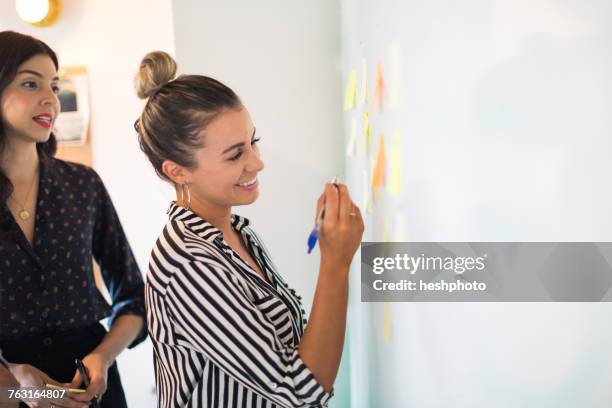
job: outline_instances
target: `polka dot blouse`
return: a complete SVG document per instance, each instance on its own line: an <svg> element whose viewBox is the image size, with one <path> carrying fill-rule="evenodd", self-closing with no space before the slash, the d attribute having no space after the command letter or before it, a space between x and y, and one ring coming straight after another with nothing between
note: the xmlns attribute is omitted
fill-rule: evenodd
<svg viewBox="0 0 612 408"><path fill-rule="evenodd" d="M54 159L41 159L33 245L29 243L5 203L0 203L0 340L14 340L26 337L88 326L109 316L110 326L119 315L134 314L144 317L144 287L143 280L109 195L100 178L94 170L85 166ZM113 304L108 304L95 286L92 258L97 261ZM144 340L146 333L144 329L130 347Z"/></svg>

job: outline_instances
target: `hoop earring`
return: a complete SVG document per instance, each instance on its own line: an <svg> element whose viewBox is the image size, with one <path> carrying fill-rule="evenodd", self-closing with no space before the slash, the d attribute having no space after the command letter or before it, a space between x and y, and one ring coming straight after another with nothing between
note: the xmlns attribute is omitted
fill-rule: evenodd
<svg viewBox="0 0 612 408"><path fill-rule="evenodd" d="M190 210L190 205L191 199L189 187L187 184L182 184L181 189L181 196L182 206L186 208L188 210ZM187 204L185 207L185 202L184 193L185 187L187 190Z"/></svg>

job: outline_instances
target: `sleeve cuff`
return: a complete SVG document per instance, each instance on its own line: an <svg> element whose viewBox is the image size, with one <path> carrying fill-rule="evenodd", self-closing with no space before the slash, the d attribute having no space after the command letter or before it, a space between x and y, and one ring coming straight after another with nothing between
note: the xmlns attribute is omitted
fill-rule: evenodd
<svg viewBox="0 0 612 408"><path fill-rule="evenodd" d="M296 390L299 390L299 397L311 407L327 407L330 399L334 396L334 388L328 393L316 379L313 374L298 354L294 367L295 371L297 375L295 379L296 386Z"/></svg>
<svg viewBox="0 0 612 408"><path fill-rule="evenodd" d="M108 321L108 326L109 330L113 325L117 318L124 315L135 315L143 318L143 326L135 339L126 348L131 349L145 340L147 336L146 313L145 315L144 305L138 301L126 301L113 306L114 310Z"/></svg>

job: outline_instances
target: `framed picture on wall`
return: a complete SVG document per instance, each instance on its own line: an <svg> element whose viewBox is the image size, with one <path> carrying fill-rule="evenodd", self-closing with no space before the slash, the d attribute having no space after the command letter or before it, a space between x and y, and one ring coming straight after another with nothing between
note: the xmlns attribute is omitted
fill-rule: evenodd
<svg viewBox="0 0 612 408"><path fill-rule="evenodd" d="M88 135L90 118L89 93L89 87L87 70L83 67L63 67L59 73L59 89L60 87L59 97L61 105L61 112L55 123L54 133L58 141L58 145L79 146L85 144Z"/></svg>

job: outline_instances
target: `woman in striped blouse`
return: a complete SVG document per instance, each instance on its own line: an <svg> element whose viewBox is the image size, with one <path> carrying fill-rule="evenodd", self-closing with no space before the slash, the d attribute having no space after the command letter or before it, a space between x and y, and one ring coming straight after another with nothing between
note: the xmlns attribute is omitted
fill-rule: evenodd
<svg viewBox="0 0 612 408"><path fill-rule="evenodd" d="M250 204L258 198L258 173L263 169L251 116L232 90L212 78L196 75L183 75L175 79L176 63L166 52L152 52L143 59L137 79L138 95L148 100L136 125L141 147L159 176L175 185L178 200L169 207L169 219L152 252L146 286L146 298L148 329L153 342L159 407L318 407L327 405L340 362L346 323L349 266L360 242L364 226L358 207L352 202L345 185L327 184L317 204L316 215L325 203L326 208L319 239L321 257L319 274L310 320L307 326L300 299L277 272L264 245L247 220L231 212L233 206Z"/></svg>

